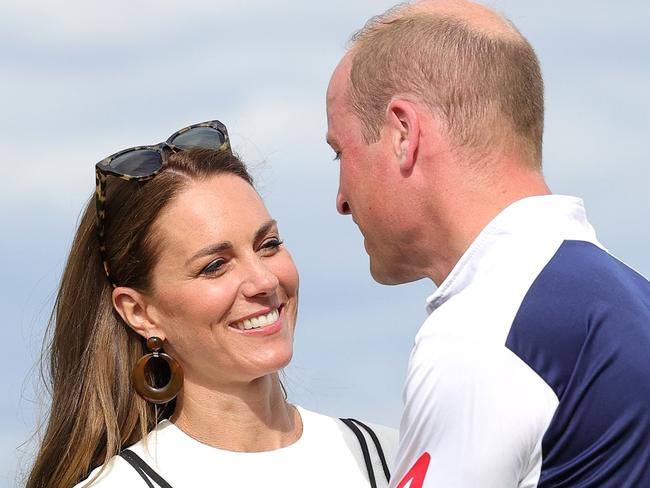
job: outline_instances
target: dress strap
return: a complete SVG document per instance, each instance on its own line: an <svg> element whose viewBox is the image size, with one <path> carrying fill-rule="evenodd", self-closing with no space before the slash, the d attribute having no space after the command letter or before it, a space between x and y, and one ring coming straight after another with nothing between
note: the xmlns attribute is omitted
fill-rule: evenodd
<svg viewBox="0 0 650 488"><path fill-rule="evenodd" d="M152 480L161 488L172 488L172 486L166 481L141 458L135 453L129 449L125 449L118 454L129 463L144 480L149 488L155 488L151 481Z"/></svg>
<svg viewBox="0 0 650 488"><path fill-rule="evenodd" d="M356 419L347 419L354 422L359 425L368 433L375 445L387 482L389 482L391 474L380 442L377 436L373 430L367 425L360 421Z"/></svg>
<svg viewBox="0 0 650 488"><path fill-rule="evenodd" d="M384 474L388 483L390 482L390 473L381 444L376 434L370 427L356 419L346 419L342 418L340 419L356 436L361 448L369 479L371 488L378 488L370 453L366 439L363 433L358 426L360 426L365 430L372 440L374 444L383 469Z"/></svg>
<svg viewBox="0 0 650 488"><path fill-rule="evenodd" d="M369 479L371 488L377 488L376 480L374 475L374 471L370 457L367 443L363 434L356 425L351 419L345 419L341 418L340 420L354 433L357 438L361 448Z"/></svg>

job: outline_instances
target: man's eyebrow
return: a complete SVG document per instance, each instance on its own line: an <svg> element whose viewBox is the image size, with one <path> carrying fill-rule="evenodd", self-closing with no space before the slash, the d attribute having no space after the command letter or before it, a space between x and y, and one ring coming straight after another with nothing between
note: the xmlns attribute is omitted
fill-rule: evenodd
<svg viewBox="0 0 650 488"><path fill-rule="evenodd" d="M329 132L326 135L326 140L327 144L331 146L335 146L336 144L336 142L333 136L330 135Z"/></svg>
<svg viewBox="0 0 650 488"><path fill-rule="evenodd" d="M231 250L234 246L229 240L209 245L199 250L191 257L187 260L186 265L188 265L195 260L207 256L222 253ZM277 226L277 220L272 219L263 224L256 232L254 236L254 243L256 244L273 228Z"/></svg>

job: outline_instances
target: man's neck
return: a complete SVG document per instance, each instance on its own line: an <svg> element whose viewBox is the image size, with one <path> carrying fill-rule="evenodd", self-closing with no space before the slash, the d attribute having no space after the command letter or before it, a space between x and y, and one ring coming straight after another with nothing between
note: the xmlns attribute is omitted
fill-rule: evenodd
<svg viewBox="0 0 650 488"><path fill-rule="evenodd" d="M454 183L455 191L451 191L443 204L444 208L438 208L436 212L441 218L439 224L440 228L435 235L430 236L431 241L435 243L431 248L437 250L426 275L439 287L463 255L485 227L502 211L513 203L526 197L544 195L551 193L540 172L506 160L487 176L482 175L476 178L459 175L459 180Z"/></svg>

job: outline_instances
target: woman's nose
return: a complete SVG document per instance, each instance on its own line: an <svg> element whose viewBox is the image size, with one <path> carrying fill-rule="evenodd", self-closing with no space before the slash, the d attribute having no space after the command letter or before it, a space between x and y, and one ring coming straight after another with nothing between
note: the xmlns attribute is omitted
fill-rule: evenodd
<svg viewBox="0 0 650 488"><path fill-rule="evenodd" d="M261 295L266 296L275 293L279 285L278 277L265 264L261 258L257 257L252 259L250 263L248 263L245 276L242 285L242 292L247 297L252 297Z"/></svg>

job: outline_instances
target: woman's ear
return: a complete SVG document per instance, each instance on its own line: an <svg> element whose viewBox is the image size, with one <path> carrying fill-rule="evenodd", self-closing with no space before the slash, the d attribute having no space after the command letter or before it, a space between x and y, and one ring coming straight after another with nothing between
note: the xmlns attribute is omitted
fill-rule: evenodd
<svg viewBox="0 0 650 488"><path fill-rule="evenodd" d="M118 312L127 325L144 338L148 338L153 336L160 337L163 341L165 338L164 333L159 327L155 318L151 316L152 309L146 296L142 293L132 288L126 287L115 287L112 293L112 299L114 307Z"/></svg>

